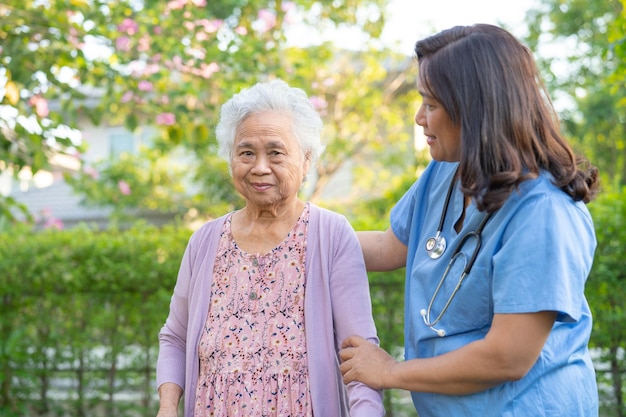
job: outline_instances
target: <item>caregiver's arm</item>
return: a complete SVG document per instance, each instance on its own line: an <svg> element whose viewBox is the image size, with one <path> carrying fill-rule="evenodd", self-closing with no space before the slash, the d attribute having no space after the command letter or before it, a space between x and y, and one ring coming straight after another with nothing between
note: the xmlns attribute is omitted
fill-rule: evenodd
<svg viewBox="0 0 626 417"><path fill-rule="evenodd" d="M390 271L406 266L407 248L396 236L391 228L384 231L359 231L357 234L363 253L366 265L367 271Z"/></svg>
<svg viewBox="0 0 626 417"><path fill-rule="evenodd" d="M362 382L375 389L389 389L394 388L418 392L428 392L453 395L463 395L481 391L505 382L521 379L535 364L548 337L556 317L556 312L545 311L537 313L515 314L496 314L491 328L485 338L468 344L456 350L435 357L398 362L383 350L356 335L345 339L340 355L342 362L340 368L346 383L356 380Z"/></svg>

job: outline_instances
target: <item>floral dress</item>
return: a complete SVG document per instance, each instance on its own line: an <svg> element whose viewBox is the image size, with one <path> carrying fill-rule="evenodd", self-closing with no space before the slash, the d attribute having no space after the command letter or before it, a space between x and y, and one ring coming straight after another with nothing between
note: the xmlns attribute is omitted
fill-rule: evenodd
<svg viewBox="0 0 626 417"><path fill-rule="evenodd" d="M216 257L209 310L199 346L200 373L196 392L195 417L231 417L235 416L258 417L312 417L304 323L304 301L306 238L309 209L307 204L295 226L282 243L266 254L249 254L238 247L231 234L231 214L224 224Z"/></svg>

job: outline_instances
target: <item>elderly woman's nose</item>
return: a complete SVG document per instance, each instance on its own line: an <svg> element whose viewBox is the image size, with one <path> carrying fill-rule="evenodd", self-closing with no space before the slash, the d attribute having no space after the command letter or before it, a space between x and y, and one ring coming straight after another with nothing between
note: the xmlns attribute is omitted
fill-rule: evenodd
<svg viewBox="0 0 626 417"><path fill-rule="evenodd" d="M269 166L270 168L269 158L264 155L260 155L255 158L253 169L256 172L267 172L270 170Z"/></svg>

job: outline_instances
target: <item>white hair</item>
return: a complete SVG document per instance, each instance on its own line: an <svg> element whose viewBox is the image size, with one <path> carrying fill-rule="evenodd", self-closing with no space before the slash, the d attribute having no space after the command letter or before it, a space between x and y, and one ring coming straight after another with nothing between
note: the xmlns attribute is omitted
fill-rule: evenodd
<svg viewBox="0 0 626 417"><path fill-rule="evenodd" d="M277 112L289 116L293 122L291 127L303 153L310 161L310 170L315 165L324 148L321 142L321 134L323 123L319 114L303 89L291 87L285 82L277 79L267 82L261 82L236 94L223 105L220 112L220 120L216 127L216 134L218 145L218 155L230 163L237 130L241 123L250 115L268 112Z"/></svg>

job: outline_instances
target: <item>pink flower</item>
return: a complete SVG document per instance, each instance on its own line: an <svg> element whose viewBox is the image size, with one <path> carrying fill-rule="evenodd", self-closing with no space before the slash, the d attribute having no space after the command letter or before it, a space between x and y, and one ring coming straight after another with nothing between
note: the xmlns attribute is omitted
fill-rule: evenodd
<svg viewBox="0 0 626 417"><path fill-rule="evenodd" d="M326 100L322 97L316 96L311 96L309 99L313 105L315 109L319 112L321 116L325 116L327 113L326 109L327 109L328 104Z"/></svg>
<svg viewBox="0 0 626 417"><path fill-rule="evenodd" d="M133 96L134 95L132 91L126 91L121 98L121 102L124 103L126 103L132 100Z"/></svg>
<svg viewBox="0 0 626 417"><path fill-rule="evenodd" d="M199 7L203 7L207 5L207 4L206 0L192 0L192 2L195 6Z"/></svg>
<svg viewBox="0 0 626 417"><path fill-rule="evenodd" d="M247 28L243 26L239 26L235 29L235 33L242 36L247 35Z"/></svg>
<svg viewBox="0 0 626 417"><path fill-rule="evenodd" d="M62 230L64 226L62 221L60 219L54 218L47 218L43 225L44 230L45 229L51 229L53 228L58 230Z"/></svg>
<svg viewBox="0 0 626 417"><path fill-rule="evenodd" d="M217 63L213 62L209 64L208 65L204 63L201 64L201 75L202 77L207 79L211 77L214 73L219 71L219 66Z"/></svg>
<svg viewBox="0 0 626 417"><path fill-rule="evenodd" d="M195 36L196 40L200 42L202 42L208 40L209 38L208 34L205 32L197 32Z"/></svg>
<svg viewBox="0 0 626 417"><path fill-rule="evenodd" d="M317 96L312 96L311 95L310 100L315 108L318 110L327 108L328 103L327 102L324 98Z"/></svg>
<svg viewBox="0 0 626 417"><path fill-rule="evenodd" d="M129 195L131 194L131 190L129 184L124 181L125 180L122 180L118 181L118 188L123 195Z"/></svg>
<svg viewBox="0 0 626 417"><path fill-rule="evenodd" d="M122 36L116 39L116 49L123 52L126 52L130 50L130 39L126 36Z"/></svg>
<svg viewBox="0 0 626 417"><path fill-rule="evenodd" d="M288 2L283 2L282 7L282 11L285 12L285 16L284 21L287 23L294 23L295 21L295 15L296 7L295 3L291 1L286 1Z"/></svg>
<svg viewBox="0 0 626 417"><path fill-rule="evenodd" d="M82 42L80 42L79 38L79 34L75 27L70 27L68 32L67 39L70 44L78 48L82 46Z"/></svg>
<svg viewBox="0 0 626 417"><path fill-rule="evenodd" d="M56 218L52 215L52 211L48 208L44 208L41 212L42 217L43 217L42 221L43 221L42 227L46 229L55 228L59 230L63 229L63 225L62 221Z"/></svg>
<svg viewBox="0 0 626 417"><path fill-rule="evenodd" d="M150 50L150 38L148 35L144 35L139 39L138 43L137 50L141 52L146 52Z"/></svg>
<svg viewBox="0 0 626 417"><path fill-rule="evenodd" d="M156 123L159 125L164 125L169 126L175 124L176 120L175 116L174 114L165 112L158 115L157 115L156 119Z"/></svg>
<svg viewBox="0 0 626 417"><path fill-rule="evenodd" d="M40 96L33 96L30 100L30 104L34 106L35 106L35 111L38 116L42 118L47 117L49 113L49 111L48 104L46 100Z"/></svg>
<svg viewBox="0 0 626 417"><path fill-rule="evenodd" d="M143 80L138 83L138 89L141 91L148 92L153 90L153 84L149 81Z"/></svg>
<svg viewBox="0 0 626 417"><path fill-rule="evenodd" d="M159 72L160 68L158 64L152 63L147 65L146 65L143 72L144 75L152 75L158 72Z"/></svg>
<svg viewBox="0 0 626 417"><path fill-rule="evenodd" d="M118 25L118 31L123 32L124 32L129 35L132 35L138 32L138 25L133 19L129 18L125 18L122 22L122 23Z"/></svg>
<svg viewBox="0 0 626 417"><path fill-rule="evenodd" d="M221 27L223 25L223 21L219 19L213 19L211 20L207 19L203 19L198 22L199 25L203 26L204 30L208 33L214 33L218 31Z"/></svg>
<svg viewBox="0 0 626 417"><path fill-rule="evenodd" d="M172 10L181 9L184 7L187 2L186 0L173 0L169 2L168 1L167 8L168 10Z"/></svg>
<svg viewBox="0 0 626 417"><path fill-rule="evenodd" d="M91 167L87 167L84 169L84 173L90 176L91 178L95 179L99 178L99 174L97 170L95 168Z"/></svg>
<svg viewBox="0 0 626 417"><path fill-rule="evenodd" d="M276 23L276 18L275 14L271 11L267 9L261 9L258 13L258 18L261 22L262 26L261 31L266 32L270 30L275 27Z"/></svg>

